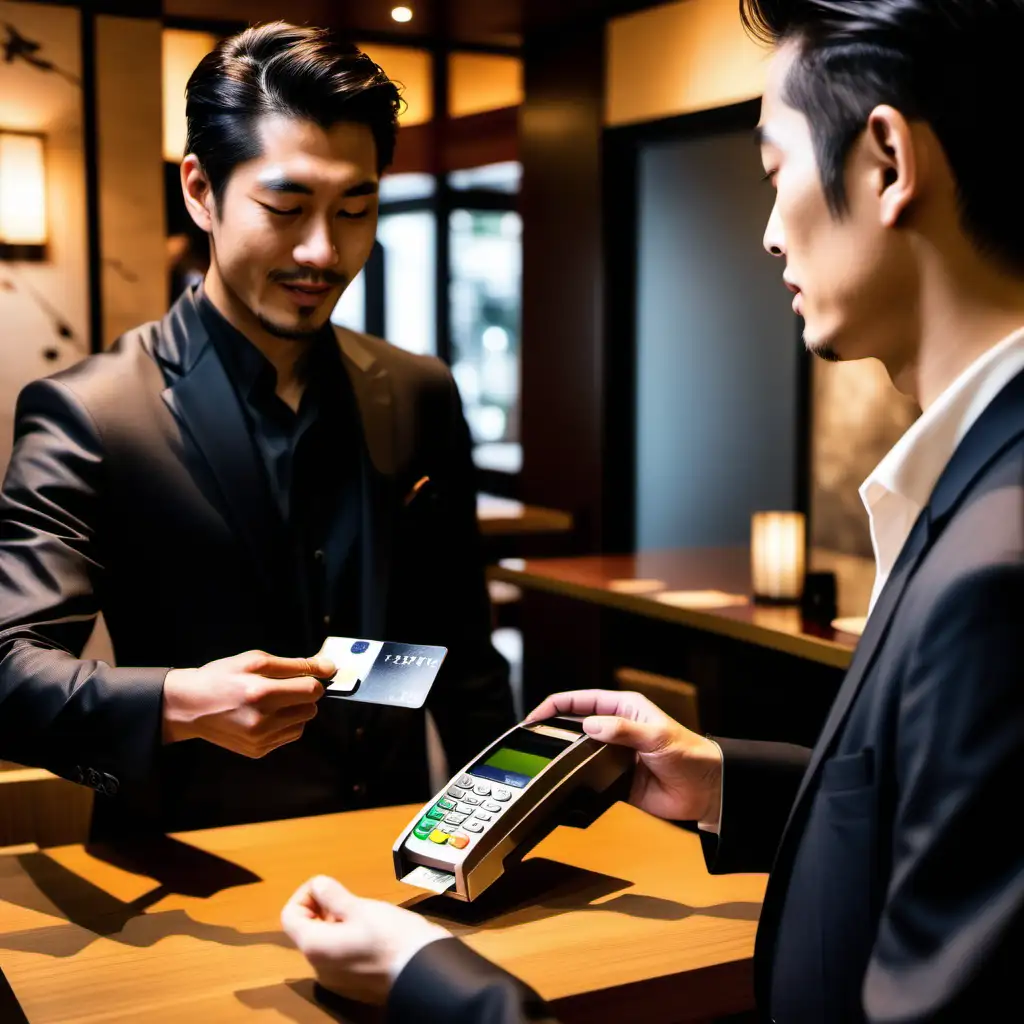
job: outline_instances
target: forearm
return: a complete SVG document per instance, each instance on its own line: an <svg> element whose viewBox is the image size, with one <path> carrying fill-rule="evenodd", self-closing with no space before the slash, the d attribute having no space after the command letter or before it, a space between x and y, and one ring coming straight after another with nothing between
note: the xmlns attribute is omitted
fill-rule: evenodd
<svg viewBox="0 0 1024 1024"><path fill-rule="evenodd" d="M150 775L161 739L162 690L167 668L115 668L102 661L78 659L64 649L19 631L19 635L0 634L0 757L23 764L41 767L77 782L89 782L89 770L116 778L118 785L142 785Z"/></svg>
<svg viewBox="0 0 1024 1024"><path fill-rule="evenodd" d="M445 939L425 945L405 966L394 985L388 1002L387 1017L389 1024L528 1024L556 1024L556 1019L536 993L516 978L454 939Z"/></svg>
<svg viewBox="0 0 1024 1024"><path fill-rule="evenodd" d="M717 834L701 830L701 840L709 873L718 874L770 871L783 830L811 753L809 749L788 744L715 738L723 753L721 815L717 824Z"/></svg>

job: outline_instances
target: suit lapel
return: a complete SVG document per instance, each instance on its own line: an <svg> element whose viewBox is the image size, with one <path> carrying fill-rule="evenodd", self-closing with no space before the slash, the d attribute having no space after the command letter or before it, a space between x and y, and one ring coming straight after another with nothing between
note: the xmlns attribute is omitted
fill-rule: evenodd
<svg viewBox="0 0 1024 1024"><path fill-rule="evenodd" d="M338 329L337 334L345 368L352 385L363 436L360 472L362 485L362 590L361 594L363 635L372 638L382 637L385 628L389 578L397 501L395 490L397 459L392 383L387 370L356 334Z"/></svg>
<svg viewBox="0 0 1024 1024"><path fill-rule="evenodd" d="M161 339L175 342L174 350L181 360L179 379L163 391L162 397L205 460L216 482L221 509L232 528L249 549L253 564L270 592L274 591L276 576L273 557L281 524L280 517L235 392L188 294L181 300L163 325L164 332L176 332L180 327L189 333L187 338Z"/></svg>

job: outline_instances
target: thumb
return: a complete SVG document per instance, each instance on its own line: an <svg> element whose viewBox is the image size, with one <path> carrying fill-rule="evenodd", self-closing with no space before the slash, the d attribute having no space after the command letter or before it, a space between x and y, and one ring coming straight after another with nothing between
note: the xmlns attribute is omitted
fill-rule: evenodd
<svg viewBox="0 0 1024 1024"><path fill-rule="evenodd" d="M321 654L318 654L308 659L309 670L308 674L318 679L324 680L329 679L335 675L337 671L336 665L327 657Z"/></svg>
<svg viewBox="0 0 1024 1024"><path fill-rule="evenodd" d="M316 876L310 883L310 892L325 915L337 919L344 920L351 912L358 898L339 882L327 876Z"/></svg>
<svg viewBox="0 0 1024 1024"><path fill-rule="evenodd" d="M669 730L661 723L640 722L615 716L588 716L582 723L584 731L594 738L606 743L621 745L635 750L641 753L654 753L669 743Z"/></svg>

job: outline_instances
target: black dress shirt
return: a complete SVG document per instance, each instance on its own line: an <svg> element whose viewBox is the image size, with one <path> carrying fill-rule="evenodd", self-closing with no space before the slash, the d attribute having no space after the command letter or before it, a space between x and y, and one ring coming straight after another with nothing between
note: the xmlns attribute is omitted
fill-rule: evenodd
<svg viewBox="0 0 1024 1024"><path fill-rule="evenodd" d="M305 388L297 412L276 395L277 372L261 351L219 313L200 288L196 305L240 401L251 436L265 471L270 497L277 510L281 528L279 551L267 554L277 562L294 612L296 653L313 654L327 635L360 636L359 620L360 446L354 399L332 330L328 327L312 341L298 369Z"/></svg>

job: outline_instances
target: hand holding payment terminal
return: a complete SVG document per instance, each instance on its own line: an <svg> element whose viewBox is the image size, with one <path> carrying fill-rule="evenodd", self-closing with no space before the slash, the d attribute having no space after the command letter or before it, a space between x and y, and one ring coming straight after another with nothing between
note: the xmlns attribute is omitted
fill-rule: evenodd
<svg viewBox="0 0 1024 1024"><path fill-rule="evenodd" d="M631 749L602 743L583 732L581 717L561 716L513 727L464 767L436 797L424 806L394 844L393 852L397 878L466 901L474 900L517 861L559 824L586 827L618 799L626 799L636 755Z"/></svg>

